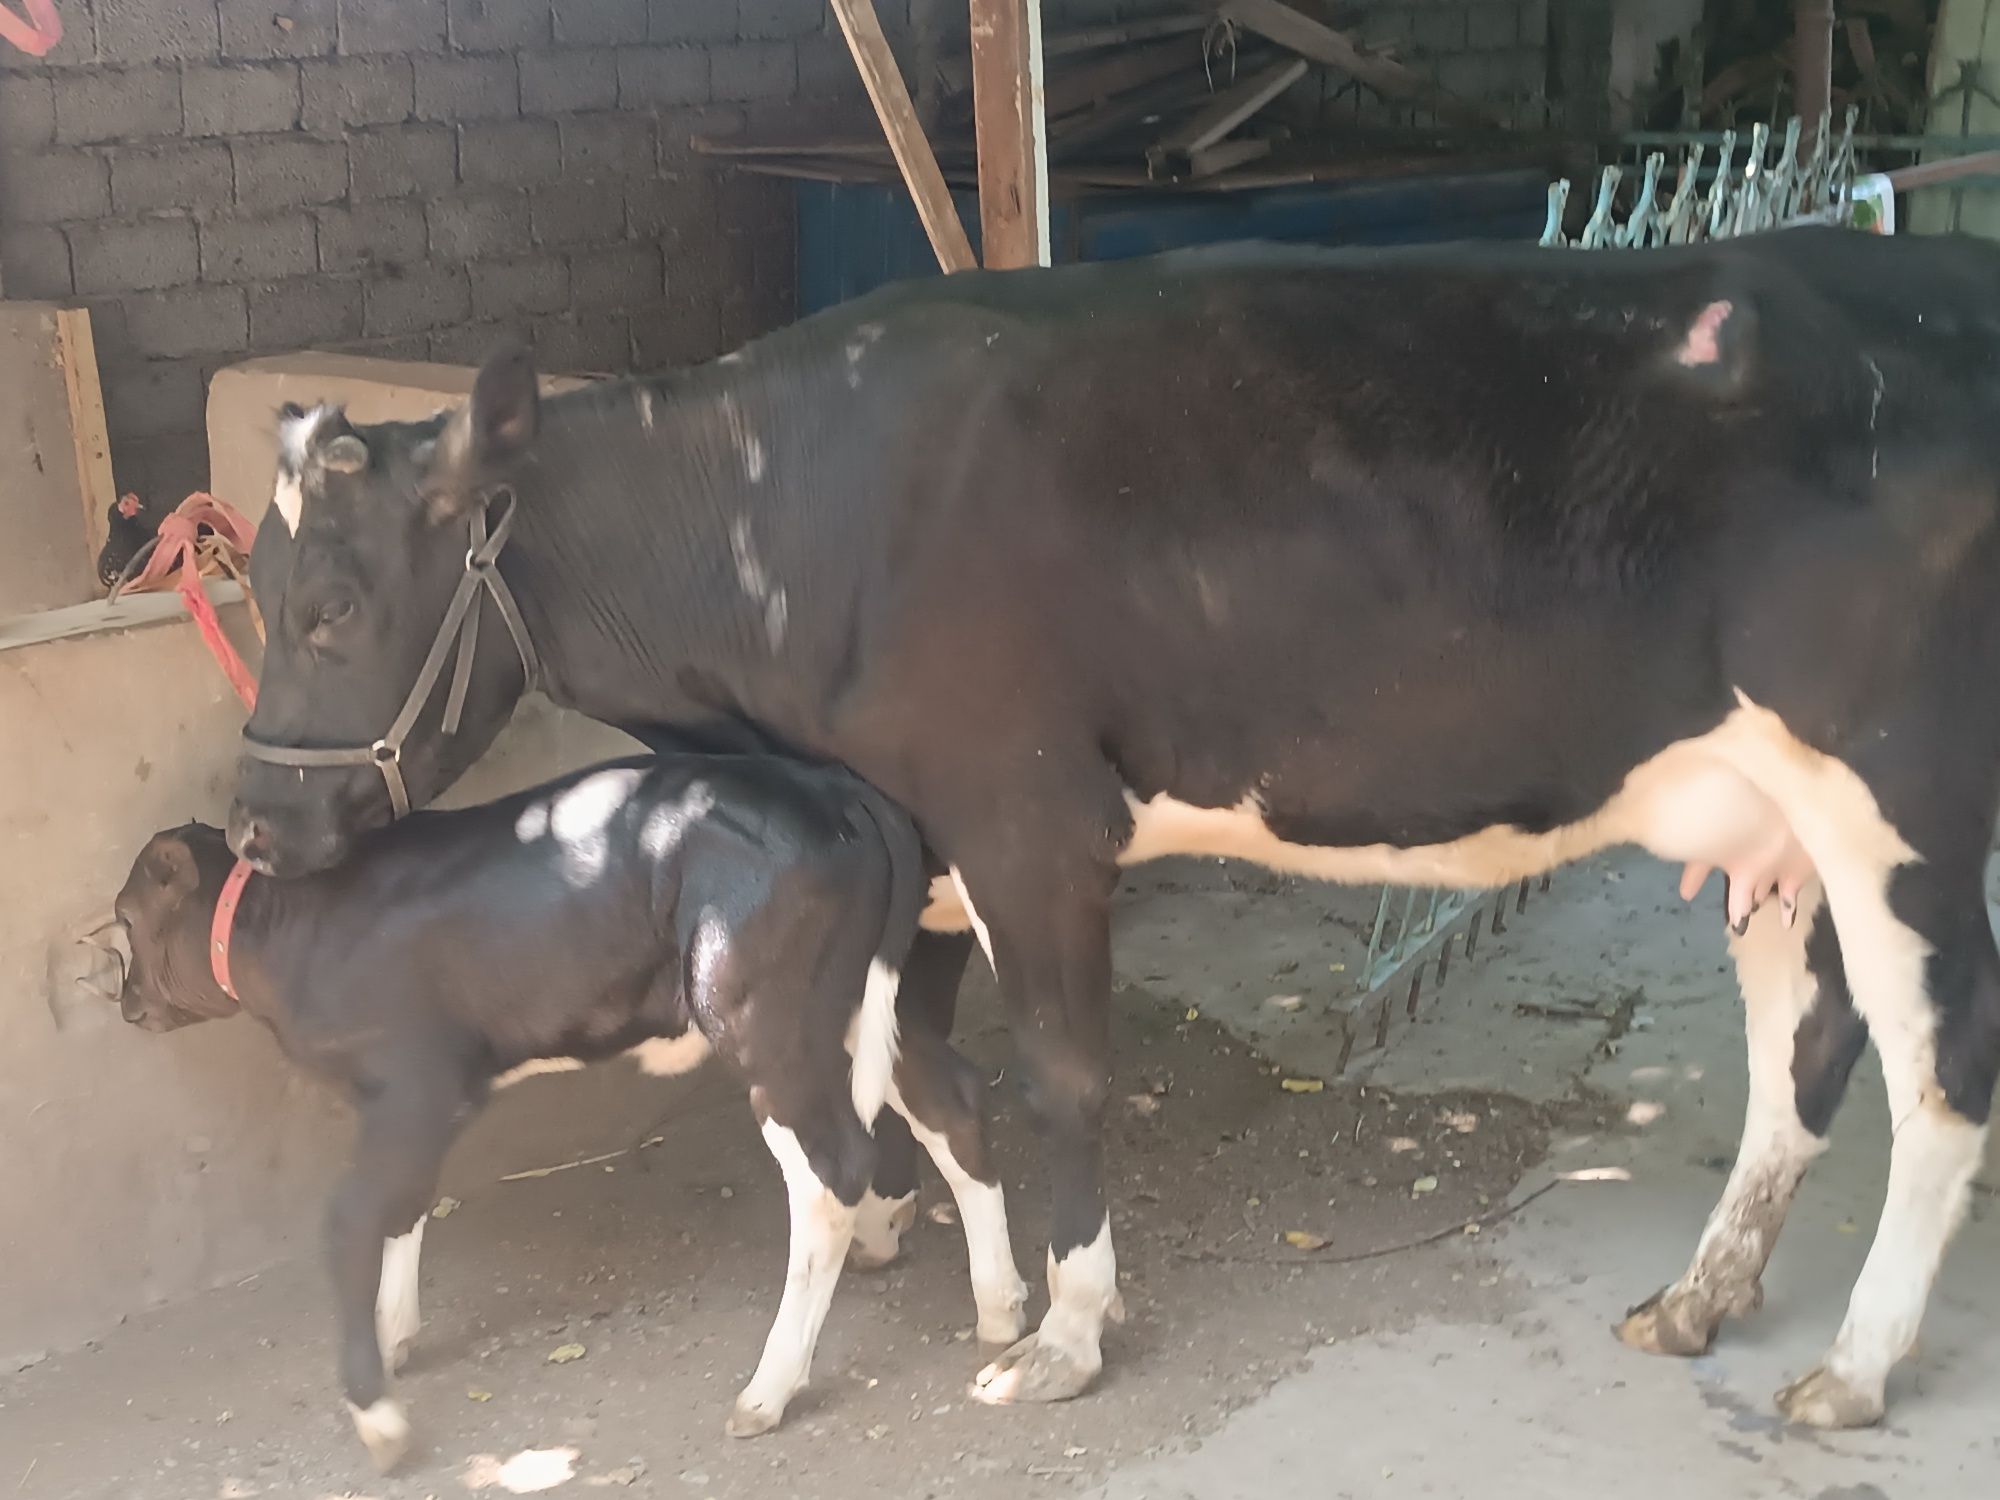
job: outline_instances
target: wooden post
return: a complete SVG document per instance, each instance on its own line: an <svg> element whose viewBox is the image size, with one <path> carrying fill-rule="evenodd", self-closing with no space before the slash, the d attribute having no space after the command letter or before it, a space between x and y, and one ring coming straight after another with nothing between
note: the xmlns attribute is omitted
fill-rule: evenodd
<svg viewBox="0 0 2000 1500"><path fill-rule="evenodd" d="M1794 113L1801 123L1799 160L1810 160L1822 113L1830 108L1834 13L1833 0L1794 0Z"/></svg>
<svg viewBox="0 0 2000 1500"><path fill-rule="evenodd" d="M882 28L872 0L830 0L833 9L941 267L947 273L976 268L977 261Z"/></svg>
<svg viewBox="0 0 2000 1500"><path fill-rule="evenodd" d="M1050 265L1049 199L1040 0L970 0L970 31L984 262L989 269Z"/></svg>

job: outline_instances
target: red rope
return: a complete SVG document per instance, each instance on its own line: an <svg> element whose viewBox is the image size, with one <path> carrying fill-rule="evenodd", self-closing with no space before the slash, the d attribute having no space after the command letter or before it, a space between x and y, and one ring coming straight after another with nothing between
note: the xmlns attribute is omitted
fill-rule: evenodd
<svg viewBox="0 0 2000 1500"><path fill-rule="evenodd" d="M211 528L220 544L247 558L254 540L254 529L239 512L206 492L196 492L160 522L156 540L142 570L124 586L124 591L144 591L165 586L166 579L178 569L177 588L204 641L246 708L255 710L256 681L225 634L203 584L198 539L202 525Z"/></svg>
<svg viewBox="0 0 2000 1500"><path fill-rule="evenodd" d="M26 20L17 15L5 3L0 3L0 40L5 40L31 56L44 57L61 42L64 33L62 23L55 9L54 0L24 0Z"/></svg>

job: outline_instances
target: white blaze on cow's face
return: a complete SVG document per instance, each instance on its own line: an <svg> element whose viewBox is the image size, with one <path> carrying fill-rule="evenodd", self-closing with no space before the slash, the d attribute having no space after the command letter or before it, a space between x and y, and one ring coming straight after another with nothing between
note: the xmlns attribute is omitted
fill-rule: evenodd
<svg viewBox="0 0 2000 1500"><path fill-rule="evenodd" d="M331 408L319 404L306 411L288 404L281 412L278 433L277 475L272 504L290 535L296 537L302 523L304 504L304 478L321 423L331 414Z"/></svg>

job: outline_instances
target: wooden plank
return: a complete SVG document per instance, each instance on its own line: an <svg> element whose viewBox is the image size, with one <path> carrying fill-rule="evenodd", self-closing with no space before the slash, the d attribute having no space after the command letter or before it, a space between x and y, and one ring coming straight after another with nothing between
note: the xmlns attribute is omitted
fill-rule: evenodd
<svg viewBox="0 0 2000 1500"><path fill-rule="evenodd" d="M59 309L55 315L58 358L63 370L83 515L86 561L94 576L98 558L109 536L109 510L117 497L110 458L108 432L89 311L85 308Z"/></svg>
<svg viewBox="0 0 2000 1500"><path fill-rule="evenodd" d="M104 512L113 498L102 406L88 334L88 313L41 302L0 301L0 512L0 615L24 614L84 602L100 595L90 537L102 534Z"/></svg>
<svg viewBox="0 0 2000 1500"><path fill-rule="evenodd" d="M1166 157L1191 155L1214 146L1304 77L1308 69L1307 61L1295 57L1278 61L1243 79L1217 95L1207 107L1163 136L1147 154Z"/></svg>
<svg viewBox="0 0 2000 1500"><path fill-rule="evenodd" d="M1047 84L1044 95L1044 113L1051 120L1116 97L1176 73L1201 74L1202 54L1198 43L1183 37L1115 54L1057 74Z"/></svg>
<svg viewBox="0 0 2000 1500"><path fill-rule="evenodd" d="M1232 170L1269 155L1272 150L1272 142L1266 138L1251 137L1235 140L1225 140L1187 151L1148 155L1148 174L1164 181L1201 181Z"/></svg>
<svg viewBox="0 0 2000 1500"><path fill-rule="evenodd" d="M1800 162L1810 160L1822 113L1830 110L1834 16L1834 0L1793 0L1794 25L1794 112L1803 125L1798 147Z"/></svg>
<svg viewBox="0 0 2000 1500"><path fill-rule="evenodd" d="M1051 264L1049 203L1040 0L970 0L975 122L978 147L982 237L986 265L993 269Z"/></svg>
<svg viewBox="0 0 2000 1500"><path fill-rule="evenodd" d="M1221 16L1309 60L1332 66L1388 97L1423 103L1445 118L1467 125L1494 127L1499 123L1489 112L1442 89L1392 59L1362 50L1348 35L1304 15L1279 0L1209 0Z"/></svg>
<svg viewBox="0 0 2000 1500"><path fill-rule="evenodd" d="M976 268L977 263L955 205L916 114L915 107L884 34L872 0L830 0L835 13L939 263L946 273Z"/></svg>
<svg viewBox="0 0 2000 1500"><path fill-rule="evenodd" d="M1045 62L1084 52L1202 31L1214 20L1206 14L1156 17L1045 34L1043 52ZM957 58L939 66L937 76L948 92L961 93L971 88L972 70L970 58Z"/></svg>

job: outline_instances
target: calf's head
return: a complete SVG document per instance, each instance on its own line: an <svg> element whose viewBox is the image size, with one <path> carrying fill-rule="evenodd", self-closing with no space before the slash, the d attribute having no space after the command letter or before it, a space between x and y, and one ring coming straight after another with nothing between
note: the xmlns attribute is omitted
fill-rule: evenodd
<svg viewBox="0 0 2000 1500"><path fill-rule="evenodd" d="M465 405L424 422L355 426L335 407L281 412L278 486L254 547L250 581L264 616L267 637L258 692L228 823L229 846L262 873L288 878L340 864L357 835L389 821L396 811L381 758L390 758L413 807L443 791L489 746L527 685L528 672L507 625L483 588L470 598L475 618L482 613L458 724L447 734L445 709L459 661L453 650L400 743L384 745L436 644L455 591L468 574L472 531L513 504L511 480L526 459L539 420L536 381L529 355L515 348L487 363ZM314 765L286 764L269 751L351 751L349 760Z"/></svg>
<svg viewBox="0 0 2000 1500"><path fill-rule="evenodd" d="M162 1032L237 1013L238 1006L214 980L208 953L211 918L232 861L220 830L197 823L153 835L139 855L115 901L112 921L85 940L116 954L121 981L117 998L124 1020L149 1031Z"/></svg>

